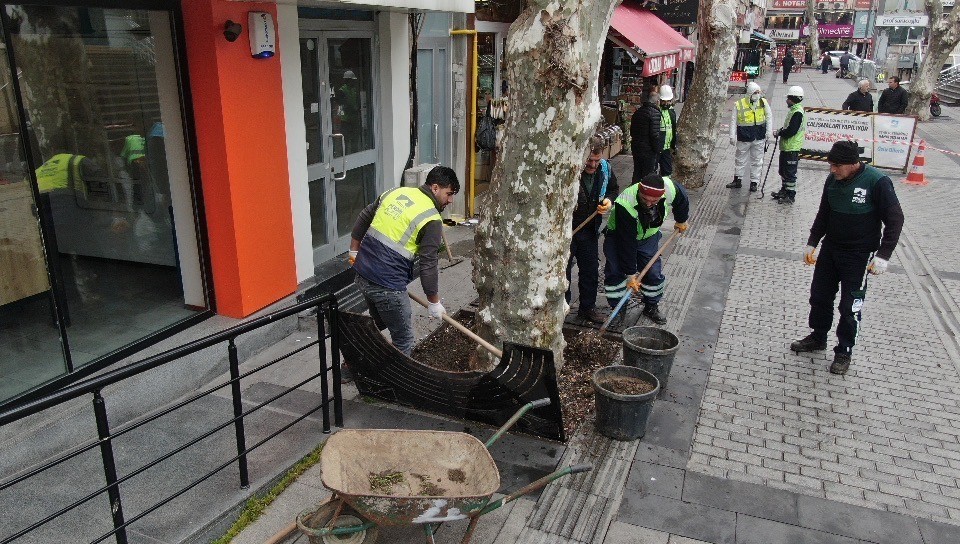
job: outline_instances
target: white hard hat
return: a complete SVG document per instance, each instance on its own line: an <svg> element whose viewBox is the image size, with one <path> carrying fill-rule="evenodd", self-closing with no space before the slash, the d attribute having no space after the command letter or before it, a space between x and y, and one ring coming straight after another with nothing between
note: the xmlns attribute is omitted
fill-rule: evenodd
<svg viewBox="0 0 960 544"><path fill-rule="evenodd" d="M804 97L804 92L801 86L792 86L788 89L787 94L789 96L794 96L802 98Z"/></svg>
<svg viewBox="0 0 960 544"><path fill-rule="evenodd" d="M674 95L672 89L669 85L661 85L659 91L659 96L660 100L667 101L674 99Z"/></svg>
<svg viewBox="0 0 960 544"><path fill-rule="evenodd" d="M762 90L756 82L751 81L746 84L746 94L751 95Z"/></svg>

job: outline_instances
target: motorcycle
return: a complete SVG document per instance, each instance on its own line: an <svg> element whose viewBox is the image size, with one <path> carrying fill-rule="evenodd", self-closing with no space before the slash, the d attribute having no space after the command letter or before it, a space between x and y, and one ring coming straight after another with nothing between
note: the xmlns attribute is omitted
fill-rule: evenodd
<svg viewBox="0 0 960 544"><path fill-rule="evenodd" d="M939 96L935 93L932 93L929 106L931 115L935 117L939 117L942 113Z"/></svg>

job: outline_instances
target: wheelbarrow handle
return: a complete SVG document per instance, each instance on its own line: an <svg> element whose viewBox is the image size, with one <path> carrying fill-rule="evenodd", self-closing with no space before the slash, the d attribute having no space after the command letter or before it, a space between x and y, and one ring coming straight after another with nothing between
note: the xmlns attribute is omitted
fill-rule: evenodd
<svg viewBox="0 0 960 544"><path fill-rule="evenodd" d="M580 464L569 467L569 473L574 474L587 472L593 470L593 465L589 464Z"/></svg>
<svg viewBox="0 0 960 544"><path fill-rule="evenodd" d="M505 423L498 430L485 444L485 447L489 449L491 446L531 409L544 407L551 404L551 399L547 398L543 398L528 403L523 406Z"/></svg>
<svg viewBox="0 0 960 544"><path fill-rule="evenodd" d="M562 468L539 479L508 495L490 503L479 512L475 517L486 514L501 507L510 502L514 501L522 496L536 491L544 487L550 483L562 477L572 474L586 472L592 470L594 466L587 464L581 464Z"/></svg>

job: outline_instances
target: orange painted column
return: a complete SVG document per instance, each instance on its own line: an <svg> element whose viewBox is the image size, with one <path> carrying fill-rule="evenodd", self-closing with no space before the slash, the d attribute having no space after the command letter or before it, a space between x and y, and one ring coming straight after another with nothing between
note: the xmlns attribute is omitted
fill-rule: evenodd
<svg viewBox="0 0 960 544"><path fill-rule="evenodd" d="M279 54L269 59L252 59L249 43L248 12L255 11L271 13L276 28L276 4L237 2L222 0L190 0L182 2L190 83L199 153L200 173L217 313L232 317L244 317L294 292L297 287L281 75ZM224 22L232 20L243 25L243 32L237 41L229 42L223 36Z"/></svg>

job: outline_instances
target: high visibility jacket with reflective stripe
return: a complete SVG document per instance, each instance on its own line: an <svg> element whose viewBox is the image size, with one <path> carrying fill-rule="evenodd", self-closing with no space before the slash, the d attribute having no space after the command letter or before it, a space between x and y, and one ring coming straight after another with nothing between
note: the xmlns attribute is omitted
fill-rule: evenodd
<svg viewBox="0 0 960 544"><path fill-rule="evenodd" d="M665 133L663 150L670 149L674 135L674 131L670 114L670 109L661 109L661 132Z"/></svg>
<svg viewBox="0 0 960 544"><path fill-rule="evenodd" d="M382 286L397 290L403 290L413 279L414 260L419 248L418 242L420 230L431 221L440 221L441 217L432 198L418 188L400 187L384 193L380 198L380 203L362 243L354 267L361 276Z"/></svg>
<svg viewBox="0 0 960 544"><path fill-rule="evenodd" d="M805 128L806 122L805 113L802 104L795 104L790 107L783 126L784 130L788 127L794 114L798 112L801 116L800 128L796 134L786 139L780 138L780 149L783 151L800 151L804 141Z"/></svg>
<svg viewBox="0 0 960 544"><path fill-rule="evenodd" d="M767 118L766 111L768 104L766 99L762 98L754 105L747 96L735 102L736 124L736 133L738 141L752 142L766 139L767 135L767 124L771 120Z"/></svg>
<svg viewBox="0 0 960 544"><path fill-rule="evenodd" d="M640 204L640 200L638 196L639 187L639 183L630 186L616 199L615 204L620 204L630 215L637 223L638 232L637 237L638 240L644 240L657 234L660 230L661 225L651 226L645 229L643 227L638 219L638 214L637 207L646 203ZM669 177L663 176L665 193L661 201L664 205L663 216L665 218L671 213L673 203L677 195L677 188ZM608 222L608 230L612 231L616 229L616 213L612 213Z"/></svg>
<svg viewBox="0 0 960 544"><path fill-rule="evenodd" d="M40 192L47 192L60 189L74 189L85 192L85 187L81 176L80 163L86 156L68 154L64 153L53 156L36 170L38 185Z"/></svg>

